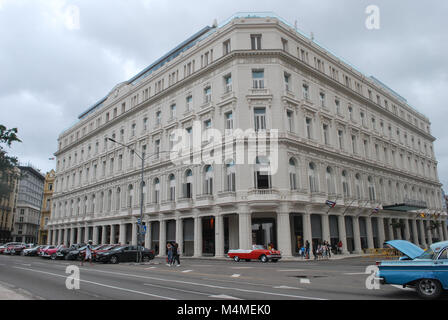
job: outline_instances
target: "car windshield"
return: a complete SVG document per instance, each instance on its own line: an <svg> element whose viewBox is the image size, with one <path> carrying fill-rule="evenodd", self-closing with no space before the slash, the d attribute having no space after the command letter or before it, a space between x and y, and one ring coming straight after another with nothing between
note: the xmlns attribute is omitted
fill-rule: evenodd
<svg viewBox="0 0 448 320"><path fill-rule="evenodd" d="M118 247L111 249L111 251L117 251L125 247L121 246L118 246Z"/></svg>
<svg viewBox="0 0 448 320"><path fill-rule="evenodd" d="M253 245L253 249L256 250L262 250L266 248L262 245Z"/></svg>
<svg viewBox="0 0 448 320"><path fill-rule="evenodd" d="M429 249L426 251L418 257L416 258L419 259L433 259L435 254L432 249Z"/></svg>

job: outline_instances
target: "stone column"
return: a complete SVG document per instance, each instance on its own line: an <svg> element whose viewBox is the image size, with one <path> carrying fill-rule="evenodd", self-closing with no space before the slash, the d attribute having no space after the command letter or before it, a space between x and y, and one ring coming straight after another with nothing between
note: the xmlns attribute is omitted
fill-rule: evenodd
<svg viewBox="0 0 448 320"><path fill-rule="evenodd" d="M77 229L77 242L79 245L82 241L82 229L83 228L79 227Z"/></svg>
<svg viewBox="0 0 448 320"><path fill-rule="evenodd" d="M431 220L427 220L426 226L428 229L427 228L428 238L428 247L429 247L433 244L432 237L432 230L428 228L431 226L430 221Z"/></svg>
<svg viewBox="0 0 448 320"><path fill-rule="evenodd" d="M67 228L64 231L64 245L68 246L69 244L69 242L68 231L71 229Z"/></svg>
<svg viewBox="0 0 448 320"><path fill-rule="evenodd" d="M63 243L64 239L63 238L63 230L65 229L60 228L62 229L59 229L58 237L58 241L57 245L61 245L59 244Z"/></svg>
<svg viewBox="0 0 448 320"><path fill-rule="evenodd" d="M307 212L303 214L303 225L304 243L305 246L306 242L307 241L308 241L310 245L309 248L309 258L312 259L314 258L313 253L312 235L311 222L311 217L310 213Z"/></svg>
<svg viewBox="0 0 448 320"><path fill-rule="evenodd" d="M145 248L151 249L152 248L151 237L151 221L150 223L148 219L146 222L146 226L145 243Z"/></svg>
<svg viewBox="0 0 448 320"><path fill-rule="evenodd" d="M393 223L392 218L388 218L388 222L387 225L389 232L389 238L391 238L387 240L393 240L395 239L394 234L394 230L391 224Z"/></svg>
<svg viewBox="0 0 448 320"><path fill-rule="evenodd" d="M47 241L47 245L50 245L52 240L53 232L52 228L51 230L50 228L48 231Z"/></svg>
<svg viewBox="0 0 448 320"><path fill-rule="evenodd" d="M410 241L411 241L410 229L409 228L409 223L408 219L405 219L403 220L405 224L405 240Z"/></svg>
<svg viewBox="0 0 448 320"><path fill-rule="evenodd" d="M375 245L374 244L373 234L372 223L371 217L366 217L366 221L367 237L367 244L369 249L374 249Z"/></svg>
<svg viewBox="0 0 448 320"><path fill-rule="evenodd" d="M385 234L384 223L384 219L383 217L379 217L377 218L378 228L378 239L379 247L382 248L385 241Z"/></svg>
<svg viewBox="0 0 448 320"><path fill-rule="evenodd" d="M359 254L363 253L361 245L360 233L359 222L359 217L357 216L353 216L353 227L354 245L354 252L355 254Z"/></svg>
<svg viewBox="0 0 448 320"><path fill-rule="evenodd" d="M198 257L202 256L202 218L195 215L194 220L194 257Z"/></svg>
<svg viewBox="0 0 448 320"><path fill-rule="evenodd" d="M100 244L98 243L99 231L98 226L93 226L93 234L92 238L93 244Z"/></svg>
<svg viewBox="0 0 448 320"><path fill-rule="evenodd" d="M402 237L401 228L396 228L397 236L397 240L402 240ZM396 222L401 222L400 219L396 219Z"/></svg>
<svg viewBox="0 0 448 320"><path fill-rule="evenodd" d="M448 240L448 234L447 236L448 231L447 228L446 221L442 221L443 233L444 241Z"/></svg>
<svg viewBox="0 0 448 320"><path fill-rule="evenodd" d="M278 212L277 213L277 228L278 248L281 252L283 257L292 257L291 231L289 208L287 203L282 203Z"/></svg>
<svg viewBox="0 0 448 320"><path fill-rule="evenodd" d="M86 243L90 240L92 239L89 239L89 226L85 226L84 235L85 244Z"/></svg>
<svg viewBox="0 0 448 320"><path fill-rule="evenodd" d="M215 257L224 257L224 219L222 214L215 215Z"/></svg>
<svg viewBox="0 0 448 320"><path fill-rule="evenodd" d="M329 219L329 215L327 214L323 215L321 215L322 231L322 240L330 242L330 232Z"/></svg>
<svg viewBox="0 0 448 320"><path fill-rule="evenodd" d="M440 224L438 228L439 237L439 241L444 241L443 228L442 221L439 221Z"/></svg>
<svg viewBox="0 0 448 320"><path fill-rule="evenodd" d="M420 245L425 248L427 248L426 236L424 220L420 219L419 221L420 221L421 240L421 241Z"/></svg>
<svg viewBox="0 0 448 320"><path fill-rule="evenodd" d="M53 245L54 245L56 241L55 242L56 237L55 239L56 234L56 230L54 229L52 229L51 232L51 240L49 237L50 241L50 244Z"/></svg>
<svg viewBox="0 0 448 320"><path fill-rule="evenodd" d="M251 249L252 247L251 221L251 214L247 205L240 205L239 207L239 211L238 215L239 219L239 248L242 249Z"/></svg>
<svg viewBox="0 0 448 320"><path fill-rule="evenodd" d="M339 214L338 219L339 238L339 239L342 243L342 249L341 247L342 253L343 254L348 254L347 247L346 226L345 228L345 217Z"/></svg>
<svg viewBox="0 0 448 320"><path fill-rule="evenodd" d="M178 245L178 254L181 255L182 255L183 249L183 220L182 218L178 216L176 219L176 242Z"/></svg>
<svg viewBox="0 0 448 320"><path fill-rule="evenodd" d="M110 225L110 244L115 244L116 240L115 239L115 225Z"/></svg>
<svg viewBox="0 0 448 320"><path fill-rule="evenodd" d="M414 218L412 219L411 220L412 227L413 239L413 243L417 245L417 246L419 245L418 234L416 222L416 219Z"/></svg>
<svg viewBox="0 0 448 320"><path fill-rule="evenodd" d="M106 244L107 242L107 226L105 225L103 225L102 228L101 240L101 244Z"/></svg>
<svg viewBox="0 0 448 320"><path fill-rule="evenodd" d="M138 230L138 225L136 221L133 221L132 224L132 232L131 245L136 246L138 241L137 242Z"/></svg>
<svg viewBox="0 0 448 320"><path fill-rule="evenodd" d="M126 225L125 223L121 223L119 228L119 242L121 245L125 245L126 243Z"/></svg>
<svg viewBox="0 0 448 320"><path fill-rule="evenodd" d="M164 220L160 220L159 240L159 256L166 256L167 252L166 251L167 242L166 244L166 221Z"/></svg>

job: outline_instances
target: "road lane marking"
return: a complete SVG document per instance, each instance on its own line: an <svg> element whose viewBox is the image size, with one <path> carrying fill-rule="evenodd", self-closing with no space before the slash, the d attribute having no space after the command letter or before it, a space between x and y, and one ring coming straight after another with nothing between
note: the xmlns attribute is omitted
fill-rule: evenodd
<svg viewBox="0 0 448 320"><path fill-rule="evenodd" d="M231 290L243 292L253 293L257 293L267 295L279 296L295 298L311 300L326 300L328 299L320 298L303 296L278 293L269 292L254 290L231 287L218 286L214 285L198 283L187 281L168 279L159 278L155 277L145 276L131 274L114 272L110 271L90 269L85 271L89 271L103 273L116 274L114 275L133 277L147 279L155 280L159 281L179 283L192 285L197 286L201 286L220 289L227 290Z"/></svg>
<svg viewBox="0 0 448 320"><path fill-rule="evenodd" d="M300 283L305 284L310 284L310 280L308 279L300 279Z"/></svg>
<svg viewBox="0 0 448 320"><path fill-rule="evenodd" d="M156 267L147 267L149 268L145 268L145 270L154 269L158 268Z"/></svg>
<svg viewBox="0 0 448 320"><path fill-rule="evenodd" d="M255 267L253 267L229 267L232 269L251 269Z"/></svg>
<svg viewBox="0 0 448 320"><path fill-rule="evenodd" d="M182 273L188 273L194 271L192 270L186 270L182 271Z"/></svg>
<svg viewBox="0 0 448 320"><path fill-rule="evenodd" d="M275 271L279 272L302 272L306 270L303 269L279 269Z"/></svg>
<svg viewBox="0 0 448 320"><path fill-rule="evenodd" d="M197 267L211 267L214 265L192 265L190 266Z"/></svg>
<svg viewBox="0 0 448 320"><path fill-rule="evenodd" d="M242 300L242 299L226 295L222 294L220 295L213 295L209 296L209 297L217 299L234 300Z"/></svg>
<svg viewBox="0 0 448 320"><path fill-rule="evenodd" d="M230 277L236 278L242 276L239 274L234 274Z"/></svg>
<svg viewBox="0 0 448 320"><path fill-rule="evenodd" d="M130 289L122 288L114 286L104 284L90 281L81 279L79 279L79 281L92 284L99 286L105 287L118 290L125 291L138 294L155 297L158 298L170 300L176 300L176 299L148 293L134 290ZM13 267L15 268L28 271L37 272L54 276L65 278L67 278L67 276L43 271L39 270L17 267Z"/></svg>
<svg viewBox="0 0 448 320"><path fill-rule="evenodd" d="M283 286L275 286L272 288L279 289L290 289L303 290L303 288L293 287L286 286L282 285Z"/></svg>
<svg viewBox="0 0 448 320"><path fill-rule="evenodd" d="M366 273L364 272L362 273L344 273L344 275L366 275Z"/></svg>
<svg viewBox="0 0 448 320"><path fill-rule="evenodd" d="M194 291L182 289L170 287L165 286L161 286L153 284L144 283L145 286L149 286L156 287L160 288L165 289L171 290L184 292L189 293L191 293L199 295L204 295L208 296L211 295L206 293Z"/></svg>

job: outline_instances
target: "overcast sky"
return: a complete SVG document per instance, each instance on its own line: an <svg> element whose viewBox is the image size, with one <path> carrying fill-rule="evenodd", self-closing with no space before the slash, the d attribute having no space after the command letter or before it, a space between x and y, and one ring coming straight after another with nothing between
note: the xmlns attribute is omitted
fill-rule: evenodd
<svg viewBox="0 0 448 320"><path fill-rule="evenodd" d="M396 0L392 1L334 0L216 0L210 1L170 0L0 0L0 123L10 128L17 127L23 143L14 145L10 152L25 163L30 162L45 172L55 167L54 161L47 160L56 152L58 135L76 122L77 116L107 94L117 84L130 78L181 42L207 25L212 25L214 18L220 23L239 11L273 11L292 24L297 20L298 27L306 34L314 33L315 40L368 75L373 75L406 98L410 104L428 117L432 123L432 133L437 139L435 146L441 183L448 186L448 134L445 109L448 98L448 18L448 1L439 0L427 1ZM380 10L380 30L370 30L365 27L366 7L375 4Z"/></svg>

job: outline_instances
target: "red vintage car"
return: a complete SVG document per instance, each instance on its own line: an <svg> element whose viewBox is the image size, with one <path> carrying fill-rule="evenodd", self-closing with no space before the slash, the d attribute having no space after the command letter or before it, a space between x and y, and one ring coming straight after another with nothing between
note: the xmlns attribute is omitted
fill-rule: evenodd
<svg viewBox="0 0 448 320"><path fill-rule="evenodd" d="M229 258L232 258L235 262L239 262L242 259L248 261L255 260L259 260L264 263L269 261L276 262L281 258L281 253L279 250L271 249L272 250L267 249L262 245L253 245L251 250L238 249L234 250L229 250L228 254L227 254Z"/></svg>
<svg viewBox="0 0 448 320"><path fill-rule="evenodd" d="M55 247L57 246L50 245L40 250L39 255L42 257L47 258L49 258L56 259L51 256L54 255L54 257L56 257L56 253L58 249L61 246Z"/></svg>

